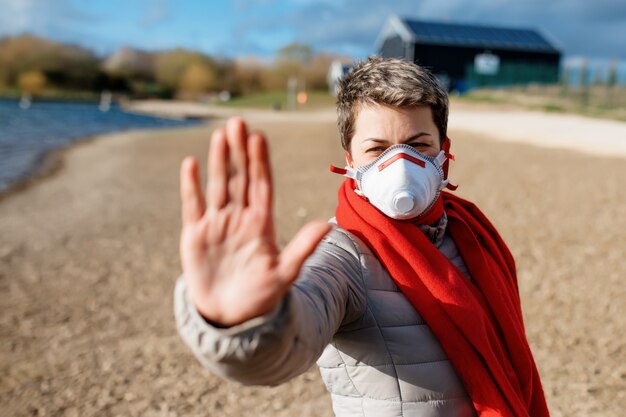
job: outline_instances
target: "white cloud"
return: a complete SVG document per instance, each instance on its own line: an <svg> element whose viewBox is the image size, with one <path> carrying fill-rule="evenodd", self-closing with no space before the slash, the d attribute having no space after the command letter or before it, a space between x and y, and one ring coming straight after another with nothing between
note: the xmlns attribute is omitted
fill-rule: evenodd
<svg viewBox="0 0 626 417"><path fill-rule="evenodd" d="M96 17L78 8L69 0L0 0L0 31L0 35L15 34L29 32L48 36L73 30L78 25L92 24L98 20Z"/></svg>
<svg viewBox="0 0 626 417"><path fill-rule="evenodd" d="M29 11L33 6L33 0L4 0L0 2L0 8L2 8L3 12L0 16L0 30L8 32L12 32L18 30L23 30L29 27L30 19Z"/></svg>
<svg viewBox="0 0 626 417"><path fill-rule="evenodd" d="M171 5L170 0L144 0L143 14L139 20L139 24L143 27L151 27L163 22L170 17Z"/></svg>

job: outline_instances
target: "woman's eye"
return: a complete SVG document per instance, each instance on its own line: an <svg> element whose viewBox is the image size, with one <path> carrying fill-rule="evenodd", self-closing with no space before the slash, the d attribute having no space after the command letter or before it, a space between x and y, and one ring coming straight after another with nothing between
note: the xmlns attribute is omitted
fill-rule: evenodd
<svg viewBox="0 0 626 417"><path fill-rule="evenodd" d="M415 142L417 143L412 143L409 145L415 148L424 147L429 145L425 143Z"/></svg>
<svg viewBox="0 0 626 417"><path fill-rule="evenodd" d="M375 153L382 152L386 149L384 147L380 146L376 147L374 147L367 150L368 153Z"/></svg>

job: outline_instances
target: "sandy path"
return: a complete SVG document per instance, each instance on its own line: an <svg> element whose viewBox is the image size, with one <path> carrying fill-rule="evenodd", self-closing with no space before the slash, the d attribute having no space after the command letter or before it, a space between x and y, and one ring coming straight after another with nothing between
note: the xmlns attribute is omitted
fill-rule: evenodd
<svg viewBox="0 0 626 417"><path fill-rule="evenodd" d="M330 401L315 369L279 388L246 388L222 381L201 368L176 335L172 314L172 288L180 269L177 257L179 221L177 174L181 158L192 153L203 159L211 126L183 130L113 135L76 147L66 154L64 166L56 175L0 202L0 359L0 402L3 415L136 416L331 416ZM457 193L476 201L498 227L516 256L528 335L542 376L552 416L619 417L626 408L626 351L623 331L626 318L625 216L626 198L622 181L626 176L626 167L621 158L605 158L495 141L453 130L457 162L452 168L452 179L461 185ZM265 130L270 138L275 171L278 237L282 245L310 218L331 216L340 178L327 172L328 163L342 163L334 121L315 117L310 122L304 117L296 121L255 119L253 127Z"/></svg>
<svg viewBox="0 0 626 417"><path fill-rule="evenodd" d="M607 120L594 119L582 116L514 110L452 110L449 119L449 128L487 136L492 139L531 144L537 146L572 150L598 156L626 157L626 122Z"/></svg>

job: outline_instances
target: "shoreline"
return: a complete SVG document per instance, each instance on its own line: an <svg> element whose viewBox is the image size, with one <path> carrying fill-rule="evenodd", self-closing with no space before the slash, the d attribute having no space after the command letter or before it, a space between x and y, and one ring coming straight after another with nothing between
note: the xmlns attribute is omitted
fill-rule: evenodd
<svg viewBox="0 0 626 417"><path fill-rule="evenodd" d="M10 122L0 133L0 144L3 150L0 160L2 167L0 174L0 199L26 187L31 183L60 168L63 151L76 143L88 142L101 135L136 130L148 130L201 124L204 120L174 120L146 114L135 114L124 111L123 107L116 104L107 109L100 109L96 102L76 100L52 100L38 99L27 109L20 108L18 100L2 98L0 102L0 114Z"/></svg>
<svg viewBox="0 0 626 417"><path fill-rule="evenodd" d="M197 128L207 124L213 120L203 119L199 124L191 126L153 128L141 129L129 129L87 136L75 138L60 147L46 151L40 156L30 172L26 175L11 182L4 188L0 189L0 203L4 200L14 195L22 192L38 184L55 175L63 169L65 162L68 153L83 146L87 146L97 141L105 140L109 137L120 134L133 133L152 133L167 130L183 130Z"/></svg>
<svg viewBox="0 0 626 417"><path fill-rule="evenodd" d="M323 109L280 110L266 109L242 108L223 107L196 102L171 100L153 100L137 100L128 102L124 106L125 111L154 116L163 117L199 119L212 118L224 119L233 116L238 116L250 121L332 121L336 116L336 111L334 107Z"/></svg>
<svg viewBox="0 0 626 417"><path fill-rule="evenodd" d="M87 145L97 140L110 134L102 134L104 135L87 136L66 144L59 148L53 149L46 152L40 157L35 166L29 174L12 182L5 188L0 190L0 203L11 196L22 192L38 184L55 175L63 169L67 153L83 145Z"/></svg>
<svg viewBox="0 0 626 417"><path fill-rule="evenodd" d="M142 129L130 129L76 138L60 147L46 152L40 157L29 174L12 182L5 188L0 190L0 202L29 189L54 176L63 169L67 154L72 150L115 135L129 133L153 133L165 130L182 130L200 128L214 122L218 122L232 116L240 116L251 122L280 121L286 120L293 121L301 120L310 121L312 114L314 119L325 121L331 116L331 112L326 110L302 111L284 111L222 108L204 105L199 103L162 100L142 100L128 103L122 106L124 112L142 116L148 116L178 121L198 121L198 124L190 126L154 128ZM332 117L335 115L333 108Z"/></svg>

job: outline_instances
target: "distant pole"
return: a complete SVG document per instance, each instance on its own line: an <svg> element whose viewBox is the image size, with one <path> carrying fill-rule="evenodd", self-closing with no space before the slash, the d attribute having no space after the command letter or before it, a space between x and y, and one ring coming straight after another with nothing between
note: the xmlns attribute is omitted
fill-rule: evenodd
<svg viewBox="0 0 626 417"><path fill-rule="evenodd" d="M612 59L609 64L609 69L607 77L607 86L612 88L613 87L617 84L617 71L618 63L617 59Z"/></svg>
<svg viewBox="0 0 626 417"><path fill-rule="evenodd" d="M564 64L563 67L561 74L561 96L567 96L568 89L568 85L570 81L569 78L569 66L566 64Z"/></svg>
<svg viewBox="0 0 626 417"><path fill-rule="evenodd" d="M581 62L580 75L581 97L581 104L584 108L588 105L589 99L588 72L588 63L586 58L583 58Z"/></svg>
<svg viewBox="0 0 626 417"><path fill-rule="evenodd" d="M24 110L26 110L30 108L32 104L32 96L31 94L27 92L23 92L20 99L19 103L19 107Z"/></svg>
<svg viewBox="0 0 626 417"><path fill-rule="evenodd" d="M294 77L290 77L288 80L288 95L287 106L289 110L295 110L297 103L298 78Z"/></svg>
<svg viewBox="0 0 626 417"><path fill-rule="evenodd" d="M617 77L618 63L617 59L612 59L609 64L609 66L606 83L607 89L607 104L612 107L615 105L614 100L614 90L617 83Z"/></svg>
<svg viewBox="0 0 626 417"><path fill-rule="evenodd" d="M111 109L112 96L111 92L107 90L102 90L101 95L100 102L98 107L101 112L107 112Z"/></svg>

